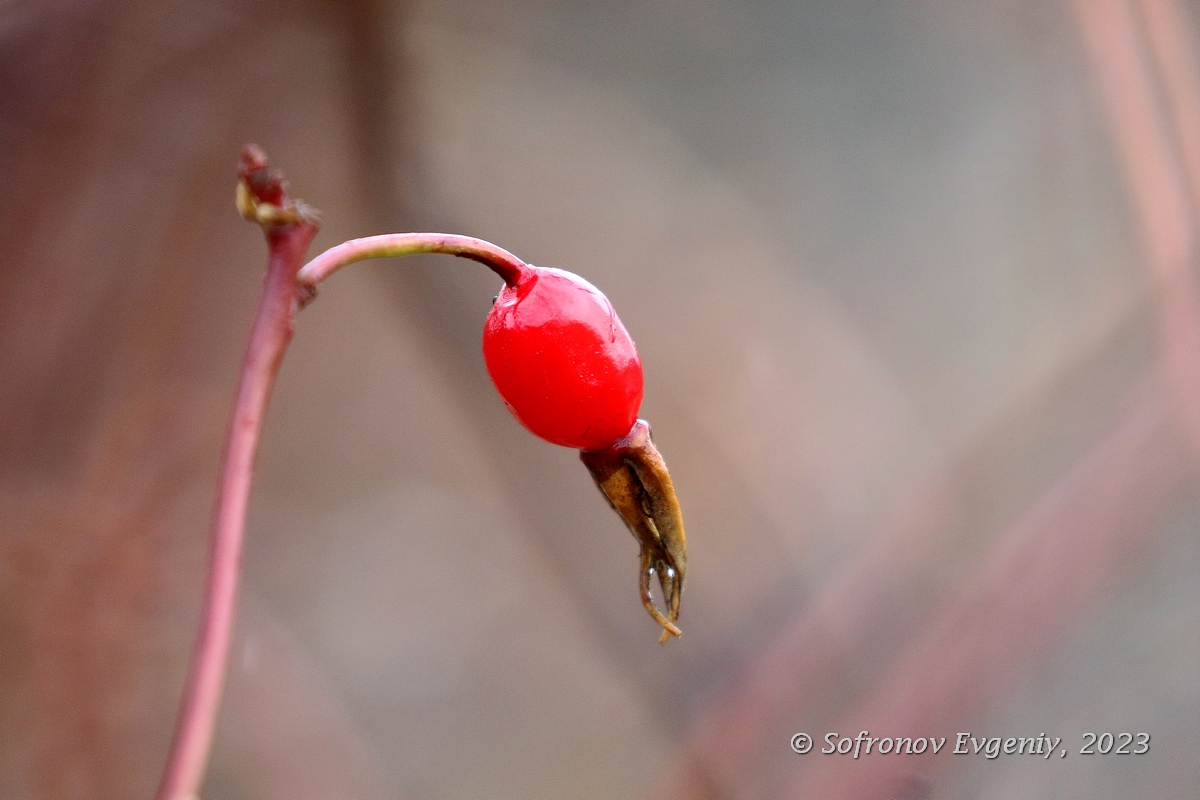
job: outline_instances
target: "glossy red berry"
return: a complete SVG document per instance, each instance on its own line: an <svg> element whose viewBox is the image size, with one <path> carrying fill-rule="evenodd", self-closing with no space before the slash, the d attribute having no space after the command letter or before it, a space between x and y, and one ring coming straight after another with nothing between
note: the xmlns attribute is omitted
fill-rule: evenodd
<svg viewBox="0 0 1200 800"><path fill-rule="evenodd" d="M605 295L577 275L557 269L531 267L515 286L505 286L495 300L484 327L483 350L488 373L509 410L527 429L552 443L588 451L605 449L632 431L643 394L643 374L636 347Z"/></svg>

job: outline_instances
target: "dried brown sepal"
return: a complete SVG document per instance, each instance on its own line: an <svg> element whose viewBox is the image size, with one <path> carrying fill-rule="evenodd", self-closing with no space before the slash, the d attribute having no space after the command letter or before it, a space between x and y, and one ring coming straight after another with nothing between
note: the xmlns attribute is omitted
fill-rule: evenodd
<svg viewBox="0 0 1200 800"><path fill-rule="evenodd" d="M604 451L582 451L580 457L610 505L621 517L641 546L639 583L642 601L648 612L664 629L660 642L666 643L670 634L679 637L682 633L676 625L686 569L686 541L681 511L666 464L652 442L649 423L639 419L628 435ZM666 609L661 610L655 605L650 594L650 576L657 574Z"/></svg>
<svg viewBox="0 0 1200 800"><path fill-rule="evenodd" d="M289 198L287 182L280 171L269 167L265 153L257 145L249 144L242 148L239 161L236 203L239 213L246 219L257 222L266 231L273 227L303 222L315 225L320 221L318 212L301 201Z"/></svg>

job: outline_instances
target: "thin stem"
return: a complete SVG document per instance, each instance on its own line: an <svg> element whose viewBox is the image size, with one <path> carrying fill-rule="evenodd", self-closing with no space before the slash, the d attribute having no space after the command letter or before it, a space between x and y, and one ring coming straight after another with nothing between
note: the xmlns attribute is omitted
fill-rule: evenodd
<svg viewBox="0 0 1200 800"><path fill-rule="evenodd" d="M311 289L334 272L347 265L364 259L429 253L446 254L470 259L486 265L499 275L510 286L515 286L521 278L530 271L530 267L519 258L498 246L477 238L453 234L435 233L403 233L380 235L351 240L327 250L302 268L297 277L302 286Z"/></svg>
<svg viewBox="0 0 1200 800"><path fill-rule="evenodd" d="M298 304L297 274L317 226L313 218L302 210L292 215L294 222L263 222L270 250L263 293L250 336L226 441L210 537L210 561L201 620L168 762L156 797L160 800L190 800L197 797L210 752L231 637L247 502L262 420L284 354L292 334L292 323ZM268 215L282 208L269 203ZM297 208L289 203L284 210Z"/></svg>
<svg viewBox="0 0 1200 800"><path fill-rule="evenodd" d="M331 249L301 269L303 259L317 228L315 211L288 198L282 174L269 169L262 151L251 145L243 150L237 201L240 213L262 225L270 247L264 290L250 336L225 446L210 536L210 561L201 620L169 757L156 800L195 800L207 766L228 657L252 471L262 422L274 382L292 334L292 323L297 309L313 298L316 284L344 265L368 258L428 253L442 253L468 258L487 265L513 287L531 268L509 252L483 240L451 234L415 233L375 236L350 241Z"/></svg>

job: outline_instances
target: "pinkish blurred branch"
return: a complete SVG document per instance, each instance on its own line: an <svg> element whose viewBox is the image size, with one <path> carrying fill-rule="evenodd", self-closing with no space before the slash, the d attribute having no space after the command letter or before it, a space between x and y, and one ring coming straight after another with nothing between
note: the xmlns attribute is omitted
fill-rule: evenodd
<svg viewBox="0 0 1200 800"><path fill-rule="evenodd" d="M1200 210L1200 102L1193 66L1196 61L1174 0L1143 0L1151 51L1162 74L1175 138L1156 108L1152 75L1142 53L1130 8L1121 0L1078 0L1074 5L1129 184L1159 313L1160 369L1168 395L1165 403L1148 392L1105 442L997 540L978 575L944 605L895 677L854 715L837 723L848 730L867 718L897 735L921 725L920 736L947 722L950 709L978 712L1005 683L980 676L1010 677L1117 575L1120 557L1144 543L1155 521L1190 476L1170 420L1178 417L1194 453L1200 453L1200 302L1194 274L1196 210ZM692 728L680 754L652 794L674 798L721 798L746 785L770 736L781 735L771 746L783 747L787 712L813 719L829 713L838 676L879 630L878 611L888 606L961 502L963 464L934 481L908 508L895 526L838 578L747 668L738 684ZM881 797L914 788L906 783L916 762L891 761L895 766L804 774L784 795L809 797ZM1192 197L1188 198L1174 148L1182 152ZM1047 603L1060 605L1053 613L1040 613ZM968 453L965 468L978 466Z"/></svg>
<svg viewBox="0 0 1200 800"><path fill-rule="evenodd" d="M209 569L199 631L168 761L157 795L158 800L188 800L197 796L210 752L229 649L251 475L263 419L276 376L292 334L292 321L300 302L296 277L318 225L311 210L289 199L282 176L268 167L262 151L249 145L242 152L239 176L238 206L244 215L261 223L270 248L264 288L248 344L225 446L210 537Z"/></svg>
<svg viewBox="0 0 1200 800"><path fill-rule="evenodd" d="M1200 212L1200 66L1194 44L1190 36L1195 30L1177 0L1139 0L1138 4L1153 61L1161 79L1169 119L1175 133L1175 140L1184 169L1193 214Z"/></svg>
<svg viewBox="0 0 1200 800"><path fill-rule="evenodd" d="M922 736L942 722L938 709L976 710L1005 686L999 674L1012 675L1118 572L1121 556L1143 544L1162 512L1176 496L1188 473L1186 453L1158 395L1145 390L1115 431L1071 472L1043 494L1043 499L996 538L977 573L941 604L923 639L870 709L836 722L828 718L838 703L838 688L853 663L866 659L896 615L888 611L921 579L920 567L961 522L960 508L971 489L970 473L981 470L989 455L989 442L977 443L936 478L900 514L897 522L825 589L743 673L739 681L692 728L678 756L649 796L694 800L731 796L751 783L765 748L777 760L793 727L824 719L828 730L848 729L869 717L873 728L901 735L920 722ZM820 791L789 791L783 796L822 797L852 788L903 779L916 761L892 761L905 773L861 775L822 776ZM1012 649L1012 659L999 659L993 680L980 679L979 660L988 661L997 646ZM925 684L911 664L929 665L949 652L961 654L945 661L938 680ZM1037 592L1052 613L1037 613L1020 594Z"/></svg>
<svg viewBox="0 0 1200 800"><path fill-rule="evenodd" d="M1135 11L1126 0L1073 0L1072 4L1125 177L1144 249L1144 263L1157 299L1161 368L1174 412L1179 415L1195 450L1200 455L1200 291L1196 278L1197 237L1195 215L1190 207L1185 178L1191 176L1193 196L1200 194L1200 97L1190 71L1195 60L1182 29L1167 30L1184 19L1173 0L1150 0L1141 4L1146 16L1149 42L1141 42ZM1163 87L1170 114L1165 118L1158 101L1152 65L1147 58L1147 50L1164 75ZM1183 153L1181 166L1176 154Z"/></svg>
<svg viewBox="0 0 1200 800"><path fill-rule="evenodd" d="M1161 517L1190 477L1188 454L1161 403L1150 391L1106 440L1094 448L1081 464L995 541L976 573L963 582L960 591L948 598L886 684L852 712L833 723L829 730L883 729L888 735L953 737L964 719L981 714L989 700L1005 692L1024 668L1061 633L1121 571L1121 567L1152 536ZM928 754L911 758L817 759L812 770L801 775L786 796L842 800L903 796L915 777L921 786L956 762Z"/></svg>
<svg viewBox="0 0 1200 800"><path fill-rule="evenodd" d="M1174 130L1157 112L1153 82L1129 7L1118 0L1078 0L1074 6L1128 182L1159 309L1160 364L1170 398L1164 409L1151 392L1104 443L1058 487L999 538L975 578L946 603L887 685L831 727L848 730L871 726L900 735L953 735L953 726L982 711L990 698L1002 693L1029 662L1120 573L1120 565L1154 532L1154 523L1193 475L1173 432L1172 416L1181 420L1193 459L1200 450L1200 294L1195 283L1196 219L1190 211L1176 148L1182 151L1196 197L1200 163L1200 95L1189 70L1196 62L1179 27L1182 17L1172 0L1150 0L1142 4L1148 21L1150 51L1163 75ZM848 767L845 761L822 761L790 785L788 795L843 799L894 796L924 786L949 763L927 755L906 762L878 757Z"/></svg>

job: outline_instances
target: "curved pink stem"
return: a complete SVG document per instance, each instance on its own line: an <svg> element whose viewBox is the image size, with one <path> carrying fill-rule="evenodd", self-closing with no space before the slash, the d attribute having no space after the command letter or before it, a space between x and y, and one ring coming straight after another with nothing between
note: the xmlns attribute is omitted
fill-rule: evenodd
<svg viewBox="0 0 1200 800"><path fill-rule="evenodd" d="M530 267L523 261L502 248L483 240L462 235L439 233L403 233L380 235L351 240L326 251L303 267L296 278L305 287L312 288L339 269L354 262L370 258L401 256L426 253L446 254L470 259L486 265L499 275L510 286L515 286L521 278L530 271Z"/></svg>

